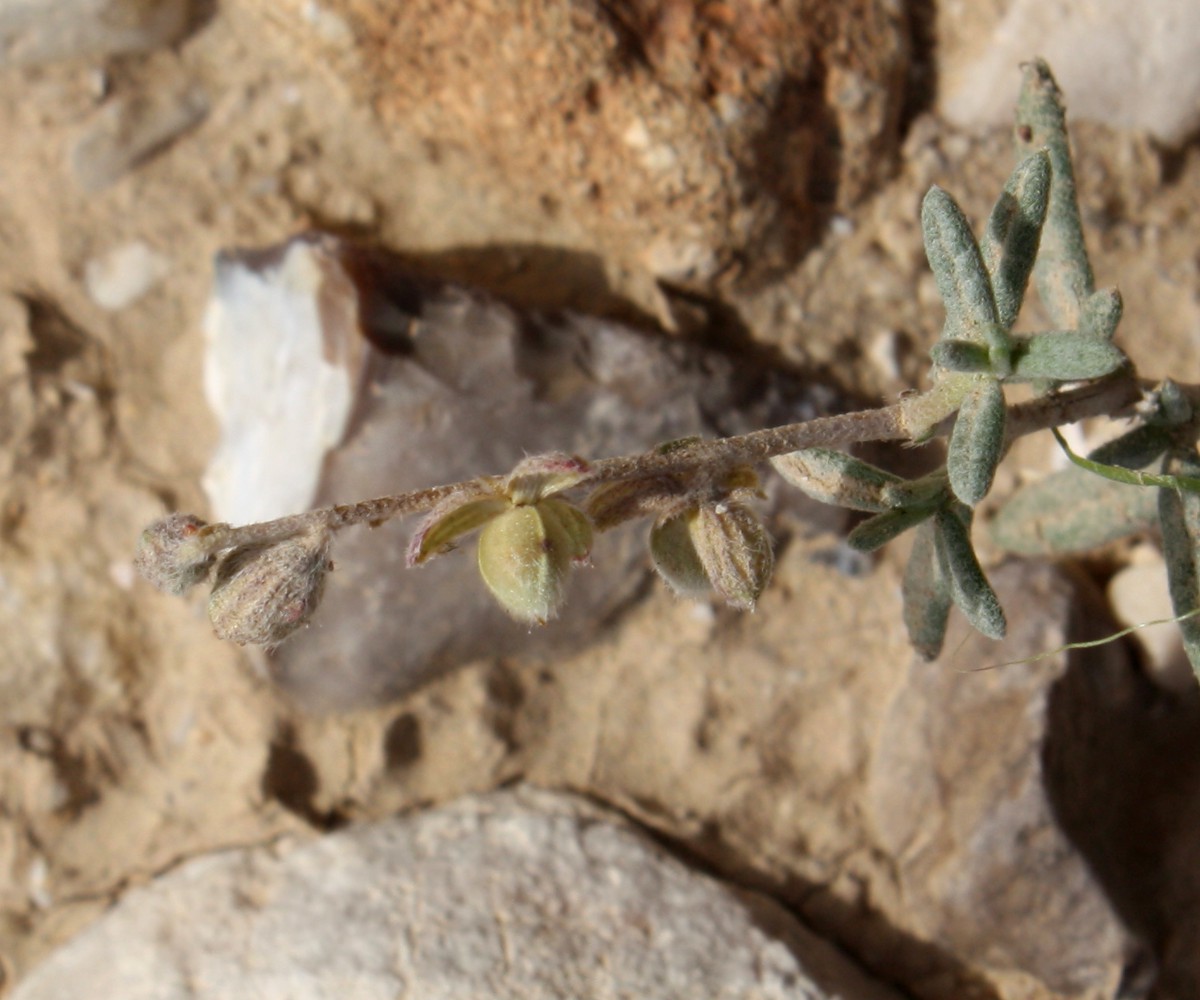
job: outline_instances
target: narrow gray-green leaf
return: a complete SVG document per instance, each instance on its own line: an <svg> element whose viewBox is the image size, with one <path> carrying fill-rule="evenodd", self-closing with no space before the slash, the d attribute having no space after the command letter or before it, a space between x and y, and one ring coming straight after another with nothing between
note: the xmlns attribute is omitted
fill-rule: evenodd
<svg viewBox="0 0 1200 1000"><path fill-rule="evenodd" d="M938 511L934 519L937 550L942 570L949 579L951 598L974 628L989 638L1000 640L1006 634L1006 622L1002 608L975 555L969 536L970 512L951 510Z"/></svg>
<svg viewBox="0 0 1200 1000"><path fill-rule="evenodd" d="M1123 311L1123 300L1118 290L1114 288L1097 290L1085 300L1082 307L1078 328L1081 333L1090 334L1107 340L1111 340L1119 324Z"/></svg>
<svg viewBox="0 0 1200 1000"><path fill-rule="evenodd" d="M903 508L916 508L931 509L943 506L949 497L948 475L945 466L915 480L901 480L884 488L884 498L890 509Z"/></svg>
<svg viewBox="0 0 1200 1000"><path fill-rule="evenodd" d="M1064 108L1060 92L1046 61L1038 59L1025 65L1016 118L1016 140L1018 155L1025 156L1044 148L1049 154L1051 166L1050 196L1033 274L1039 295L1056 324L1067 329L1078 328L1082 304L1094 291L1094 280L1082 232Z"/></svg>
<svg viewBox="0 0 1200 1000"><path fill-rule="evenodd" d="M980 327L998 322L991 285L976 240L962 211L952 197L939 187L933 186L923 200L921 216L926 253L946 308L945 336L981 340Z"/></svg>
<svg viewBox="0 0 1200 1000"><path fill-rule="evenodd" d="M1003 451L1006 408L1003 390L995 379L983 377L967 394L960 408L952 431L947 457L947 466L951 488L958 499L972 508L987 494Z"/></svg>
<svg viewBox="0 0 1200 1000"><path fill-rule="evenodd" d="M1023 381L1042 379L1068 381L1098 378L1111 373L1126 363L1125 355L1107 339L1082 332L1068 330L1042 333L1027 337L1016 338L1012 354L1013 368L1010 380Z"/></svg>
<svg viewBox="0 0 1200 1000"><path fill-rule="evenodd" d="M990 216L981 244L981 255L990 276L1000 324L1006 330L1011 328L1018 315L1037 254L1042 226L1046 216L1051 180L1051 167L1048 152L1039 150L1020 162L1009 179Z"/></svg>
<svg viewBox="0 0 1200 1000"><path fill-rule="evenodd" d="M1192 613L1200 604L1200 494L1169 489L1159 489L1159 514L1170 593L1175 614L1183 615ZM1193 616L1179 621L1185 651L1196 674L1200 679L1200 620ZM1171 454L1164 463L1164 473L1194 477L1200 475L1200 461L1194 451Z"/></svg>
<svg viewBox="0 0 1200 1000"><path fill-rule="evenodd" d="M1021 488L1002 506L989 525L993 540L1009 551L1023 555L1063 554L1090 550L1151 527L1158 513L1157 491L1104 478L1080 466L1074 465ZM1092 451L1088 461L1135 471L1142 469L1162 456L1170 439L1165 429L1144 425Z"/></svg>
<svg viewBox="0 0 1200 1000"><path fill-rule="evenodd" d="M934 512L933 508L923 507L898 509L879 514L860 523L847 536L846 541L851 548L863 552L873 551L915 526L928 519Z"/></svg>
<svg viewBox="0 0 1200 1000"><path fill-rule="evenodd" d="M988 348L983 344L976 341L943 337L931 346L930 355L934 364L947 371L969 374L977 374L992 373L992 366Z"/></svg>
<svg viewBox="0 0 1200 1000"><path fill-rule="evenodd" d="M933 660L938 656L943 646L951 603L950 587L937 554L933 522L927 521L917 528L902 584L903 615L910 641L916 651L926 660Z"/></svg>
<svg viewBox="0 0 1200 1000"><path fill-rule="evenodd" d="M812 448L777 456L769 460L777 472L789 483L820 502L879 514L894 506L885 499L885 488L903 481L900 477L841 452L832 449Z"/></svg>

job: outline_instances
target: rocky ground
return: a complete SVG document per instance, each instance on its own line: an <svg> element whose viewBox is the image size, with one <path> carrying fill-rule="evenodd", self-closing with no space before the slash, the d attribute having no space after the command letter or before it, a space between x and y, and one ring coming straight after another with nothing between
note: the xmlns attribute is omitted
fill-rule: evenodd
<svg viewBox="0 0 1200 1000"><path fill-rule="evenodd" d="M426 995L621 996L596 970L612 956L640 962L627 934L690 957L733 935L742 949L712 967L713 995L1030 998L1199 995L1200 697L1170 646L1122 644L979 672L1112 627L1103 587L1126 566L1155 564L1153 540L1072 566L991 557L1012 633L1002 645L952 633L941 661L925 665L908 650L898 606L904 543L873 561L852 561L838 543L841 515L771 492L772 525L780 542L776 578L753 616L679 602L650 580L634 547L612 560L590 611L532 638L476 613L470 574L393 578L388 561L340 599L269 663L213 638L201 601L160 596L134 577L130 556L140 528L169 509L213 513L211 458L226 433L205 397L206 325L218 252L274 246L312 229L403 254L423 271L500 297L481 311L479 342L433 336L431 353L370 369L343 452L309 459L331 499L373 469L450 480L460 465L526 449L633 440L886 401L921 383L942 312L921 248L917 207L935 182L980 220L1013 164L1003 110L1015 95L1022 58L1046 55L1069 98L1084 219L1099 285L1119 285L1126 303L1119 341L1145 375L1200 381L1200 163L1194 143L1200 112L1191 4L1162 3L1138 19L1105 0L1064 4L795 0L777 2L253 0L219 3L13 0L0 4L0 926L6 982L25 997L72 996L70 983L105 983L114 996L234 996L203 977L229 946L223 927L295 937L268 903L353 858L385 859L328 889L406 878L388 838L421 856L412 891L439 893L430 838L479 836L462 849L495 905L462 913L463 952L508 963L494 982L483 962L454 967L454 946L403 965ZM404 984L356 979L379 955L347 945L351 909L332 902L323 932L255 996L373 996ZM561 902L605 865L652 893L678 892L680 907ZM522 935L581 911L610 949L524 947ZM626 345L606 375L563 375L546 343ZM454 910L415 906L378 945L455 931ZM1052 446L1030 439L1001 468L999 496L1054 462ZM497 864L536 874L558 839L568 846L530 912L519 879L487 881ZM642 996L697 996L679 962L628 980ZM359 551L403 552L405 531L390 524L335 557L346 581ZM408 650L442 633L462 642L436 671ZM420 685L388 681L388 657L411 665ZM487 419L502 408L541 415L529 427ZM116 953L124 980L96 978ZM267 923L230 917L229 898ZM458 407L450 436L432 416Z"/></svg>

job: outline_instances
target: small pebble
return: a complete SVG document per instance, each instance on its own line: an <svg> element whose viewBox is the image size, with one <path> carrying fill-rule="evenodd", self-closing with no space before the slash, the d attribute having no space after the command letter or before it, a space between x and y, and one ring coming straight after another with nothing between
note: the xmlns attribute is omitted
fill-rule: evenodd
<svg viewBox="0 0 1200 1000"><path fill-rule="evenodd" d="M120 310L141 298L170 271L170 262L142 241L134 241L117 247L102 255L88 260L84 267L84 283L90 297L103 308L110 311Z"/></svg>
<svg viewBox="0 0 1200 1000"><path fill-rule="evenodd" d="M872 363L883 377L892 380L898 380L902 375L900 363L900 334L894 330L888 330L880 333L871 341L867 351L867 355Z"/></svg>

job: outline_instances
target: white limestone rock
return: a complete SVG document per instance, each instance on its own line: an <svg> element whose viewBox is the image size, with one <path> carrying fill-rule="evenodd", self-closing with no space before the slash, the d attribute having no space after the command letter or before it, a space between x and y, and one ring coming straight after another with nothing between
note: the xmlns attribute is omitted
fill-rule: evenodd
<svg viewBox="0 0 1200 1000"><path fill-rule="evenodd" d="M1121 128L1145 130L1167 145L1180 142L1200 124L1200 60L1195 57L1195 41L1200 33L1200 6L1190 0L1156 0L1152 3L1130 4L1115 0L1005 0L989 4L947 3L938 8L940 110L951 120L966 127L999 126L1010 122L1019 79L1018 64L1038 56L1046 58L1069 101L1068 110L1072 120L1089 120Z"/></svg>

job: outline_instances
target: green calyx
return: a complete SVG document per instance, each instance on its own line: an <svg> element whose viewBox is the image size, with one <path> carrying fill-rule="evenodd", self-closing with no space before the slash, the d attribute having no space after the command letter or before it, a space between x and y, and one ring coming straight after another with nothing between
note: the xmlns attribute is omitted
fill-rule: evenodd
<svg viewBox="0 0 1200 1000"><path fill-rule="evenodd" d="M495 480L479 480L448 496L423 520L409 541L407 560L410 566L420 565L431 558L452 551L459 539L479 529L478 567L486 585L508 614L526 624L543 624L556 615L562 603L571 566L588 558L594 537L591 518L571 502L554 495L586 481L590 470L585 460L560 452L525 458L499 486Z"/></svg>
<svg viewBox="0 0 1200 1000"><path fill-rule="evenodd" d="M572 566L587 559L591 549L593 535L591 523L583 512L567 501L551 497L532 504L512 506L489 521L482 530L478 545L478 566L484 582L502 607L516 620L529 624L544 624L556 615L565 597L566 583Z"/></svg>

